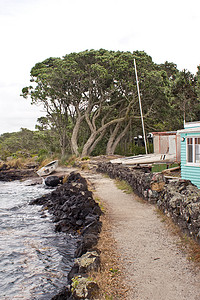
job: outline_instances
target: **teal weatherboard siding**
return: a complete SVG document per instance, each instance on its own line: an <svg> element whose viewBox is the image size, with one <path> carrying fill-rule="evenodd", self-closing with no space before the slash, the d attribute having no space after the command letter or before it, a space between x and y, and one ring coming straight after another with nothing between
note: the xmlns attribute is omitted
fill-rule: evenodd
<svg viewBox="0 0 200 300"><path fill-rule="evenodd" d="M200 129L199 132L194 134L195 133L181 133L181 177L184 179L185 179L189 180L199 188L200 188L200 163L199 166L192 166L187 165L186 158L186 137L200 137ZM184 141L182 138L185 138Z"/></svg>

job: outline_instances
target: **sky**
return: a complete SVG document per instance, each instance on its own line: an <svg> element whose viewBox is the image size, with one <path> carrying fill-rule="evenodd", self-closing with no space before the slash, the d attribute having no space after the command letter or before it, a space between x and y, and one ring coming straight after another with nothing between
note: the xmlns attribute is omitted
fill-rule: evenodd
<svg viewBox="0 0 200 300"><path fill-rule="evenodd" d="M20 96L22 88L29 85L31 67L49 57L61 57L72 52L78 52L86 50L103 48L109 50L132 51L144 51L151 56L155 63L163 63L167 61L175 63L179 70L186 69L195 74L200 63L200 0L170 0L166 1L156 0L0 0L0 26L1 30L0 41L0 133L19 131L21 127L34 130L38 118L46 114L41 107L30 105L31 101Z"/></svg>

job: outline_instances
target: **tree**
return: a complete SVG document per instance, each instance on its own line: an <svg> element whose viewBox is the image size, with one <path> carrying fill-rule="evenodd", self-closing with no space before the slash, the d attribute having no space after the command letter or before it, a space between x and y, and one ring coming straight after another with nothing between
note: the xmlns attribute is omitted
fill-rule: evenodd
<svg viewBox="0 0 200 300"><path fill-rule="evenodd" d="M173 112L176 112L176 117L177 121L179 119L183 126L184 121L194 121L196 118L197 109L199 112L199 102L197 98L196 85L196 80L195 76L188 71L184 70L180 72L177 75L176 79L175 79L172 87L173 99L172 103Z"/></svg>
<svg viewBox="0 0 200 300"><path fill-rule="evenodd" d="M5 156L3 157L6 158L6 156L10 156L14 154L19 155L21 154L23 156L34 154L38 154L41 150L45 150L48 152L52 152L56 150L53 147L52 139L47 138L46 134L47 130L43 135L41 131L32 131L25 128L20 128L22 129L18 132L9 133L5 133L0 136L0 148L1 156Z"/></svg>
<svg viewBox="0 0 200 300"><path fill-rule="evenodd" d="M200 64L197 68L198 70L196 75L196 79L197 83L196 88L198 100L199 104L200 102ZM200 120L200 108L199 106L198 112L196 113L197 117L197 120Z"/></svg>
<svg viewBox="0 0 200 300"><path fill-rule="evenodd" d="M68 132L69 118L69 103L66 98L62 92L62 88L56 80L55 75L57 68L60 68L60 63L61 59L57 58L49 58L41 63L37 63L31 70L31 81L36 83L35 87L31 86L23 88L22 91L22 95L25 99L30 95L33 104L42 104L47 114L46 117L48 120L48 124L50 128L57 132L59 138L61 151L62 155L66 154L65 153L66 145L69 140Z"/></svg>
<svg viewBox="0 0 200 300"><path fill-rule="evenodd" d="M169 82L167 72L160 69L157 65L153 63L152 58L142 51L129 52L111 51L100 49L68 54L62 58L50 58L34 66L31 71L31 80L35 85L27 87L22 90L22 95L26 98L30 96L33 104L42 104L47 114L46 116L49 125L57 134L59 138L62 154L64 155L67 144L70 145L72 153L83 156L90 155L97 145L106 134L107 138L107 153L114 153L116 146L129 129L130 121L138 120L140 116L134 70L133 59L136 57L145 121L149 128L164 117L168 108L168 96ZM81 131L83 135L83 127L84 129L84 137L80 136ZM80 148L80 139L82 146Z"/></svg>

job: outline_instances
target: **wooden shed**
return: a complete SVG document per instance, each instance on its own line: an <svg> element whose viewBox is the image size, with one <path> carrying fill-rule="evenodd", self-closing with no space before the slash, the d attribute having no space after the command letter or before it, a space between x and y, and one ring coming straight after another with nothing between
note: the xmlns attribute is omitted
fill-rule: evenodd
<svg viewBox="0 0 200 300"><path fill-rule="evenodd" d="M181 142L181 178L189 180L199 188L200 188L200 121L196 122L191 122L185 123L184 129L178 131L179 136L180 134Z"/></svg>
<svg viewBox="0 0 200 300"><path fill-rule="evenodd" d="M154 152L156 154L169 154L174 155L174 162L180 162L181 155L180 152L180 135L176 132L178 131L169 131L167 132L152 132L153 136L153 140Z"/></svg>

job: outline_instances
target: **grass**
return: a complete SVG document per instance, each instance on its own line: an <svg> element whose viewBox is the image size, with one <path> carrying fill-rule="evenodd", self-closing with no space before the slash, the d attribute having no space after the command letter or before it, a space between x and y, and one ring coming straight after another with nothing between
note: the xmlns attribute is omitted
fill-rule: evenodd
<svg viewBox="0 0 200 300"><path fill-rule="evenodd" d="M34 158L13 158L8 161L4 162L0 162L0 167L2 167L5 163L9 168L20 169L25 168L27 164L29 164L35 162Z"/></svg>
<svg viewBox="0 0 200 300"><path fill-rule="evenodd" d="M117 188L121 190L127 194L131 194L133 193L133 189L132 188L127 182L123 180L115 179L115 183L117 187Z"/></svg>
<svg viewBox="0 0 200 300"><path fill-rule="evenodd" d="M118 186L116 187L124 192L124 193L129 194L134 194L134 200L143 204L148 204L148 203L144 198L140 197L134 192L132 188L127 182L123 180L115 179L114 181L116 186Z"/></svg>
<svg viewBox="0 0 200 300"><path fill-rule="evenodd" d="M197 266L197 263L200 268L200 245L195 241L191 238L185 234L182 234L181 238L180 245L185 247L188 255L187 258L187 259L193 261Z"/></svg>
<svg viewBox="0 0 200 300"><path fill-rule="evenodd" d="M106 211L105 207L100 198L95 195L94 197L93 197L96 203L98 203L99 206L102 212L103 213L107 212Z"/></svg>
<svg viewBox="0 0 200 300"><path fill-rule="evenodd" d="M89 170L89 165L86 163L85 163L81 165L81 170Z"/></svg>
<svg viewBox="0 0 200 300"><path fill-rule="evenodd" d="M178 243L178 245L183 251L187 253L187 259L194 262L197 267L197 264L200 268L200 245L193 239L187 235L183 233L178 225L174 223L172 219L163 213L159 208L155 208L156 211L161 220L161 222L165 223L168 228L171 232L173 234L178 236L180 240ZM124 191L125 193L130 194L134 192L128 183L124 181L121 181L117 179L115 182L116 186L120 189ZM136 200L141 200L141 198L137 197L136 196ZM145 202L146 204L146 201L142 201L140 202Z"/></svg>
<svg viewBox="0 0 200 300"><path fill-rule="evenodd" d="M193 239L181 231L181 230L178 225L174 223L172 219L166 215L158 208L155 209L157 214L161 220L161 222L164 222L172 234L177 236L179 237L179 241L177 244L180 249L185 252L189 261L193 261L194 262L196 267L200 267L200 245Z"/></svg>
<svg viewBox="0 0 200 300"><path fill-rule="evenodd" d="M167 164L165 163L163 164L153 164L152 166L152 170L153 174L155 172L161 172L166 169L167 169ZM169 167L169 169L174 167L178 167L180 165L178 164L170 164Z"/></svg>
<svg viewBox="0 0 200 300"><path fill-rule="evenodd" d="M98 203L103 213L100 219L102 222L102 228L97 246L101 253L101 265L100 270L96 271L90 272L89 276L95 280L99 286L99 296L94 299L98 300L104 300L125 299L128 291L127 283L125 277L123 270L123 266L120 260L120 258L117 252L117 245L112 233L112 227L111 222L109 218L109 209L103 201L96 195L96 191L94 185L87 179L88 188L93 194L94 200Z"/></svg>
<svg viewBox="0 0 200 300"><path fill-rule="evenodd" d="M93 194L93 199L94 199L96 203L98 203L99 206L102 212L103 213L107 212L106 211L105 207L102 201L101 200L95 193L96 192L95 189L94 185L92 184L90 180L87 180L87 182L88 190L92 192Z"/></svg>
<svg viewBox="0 0 200 300"><path fill-rule="evenodd" d="M123 265L120 257L116 250L117 248L116 242L113 236L112 231L111 223L109 219L109 213L101 216L101 220L103 225L100 235L99 241L97 247L101 252L101 269L97 272L91 272L89 275L96 281L100 288L100 293L96 300L102 300L127 299L128 286L128 282L126 280L123 269ZM107 212L110 208L106 208Z"/></svg>

